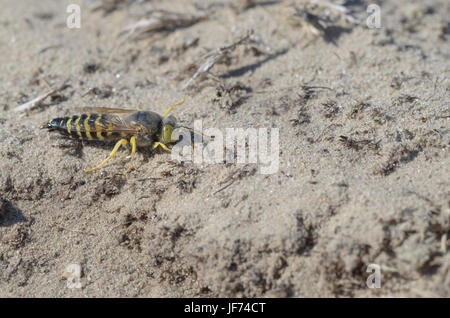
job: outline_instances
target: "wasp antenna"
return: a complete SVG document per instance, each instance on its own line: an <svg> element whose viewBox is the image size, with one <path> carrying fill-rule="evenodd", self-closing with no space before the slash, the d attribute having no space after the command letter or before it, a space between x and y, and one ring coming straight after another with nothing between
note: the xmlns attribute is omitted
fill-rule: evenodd
<svg viewBox="0 0 450 318"><path fill-rule="evenodd" d="M181 105L186 101L189 96L190 95L185 95L184 99L182 101L175 104L171 106L164 112L163 117L163 118L167 116L174 108Z"/></svg>
<svg viewBox="0 0 450 318"><path fill-rule="evenodd" d="M210 138L210 136L204 135L204 134L193 129L185 126L181 126L181 124L179 127L186 129L192 133L195 134L202 135L200 136Z"/></svg>

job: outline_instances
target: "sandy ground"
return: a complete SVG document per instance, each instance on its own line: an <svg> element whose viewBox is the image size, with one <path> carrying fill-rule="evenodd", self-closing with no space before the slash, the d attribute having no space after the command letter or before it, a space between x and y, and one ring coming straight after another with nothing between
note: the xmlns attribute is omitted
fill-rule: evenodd
<svg viewBox="0 0 450 318"><path fill-rule="evenodd" d="M131 5L97 9L99 1L3 0L0 15L0 271L0 297L95 297L103 296L148 297L333 297L450 296L450 167L449 28L450 4L447 0L419 1L374 1L381 6L381 29L369 29L365 24L367 1L349 1L354 16L364 22L356 26L332 10L317 8L310 11L324 18L322 34L314 35L284 3L262 0L247 6L245 1L130 1ZM129 149L123 149L104 169L88 174L82 170L96 165L111 152L111 144L69 142L38 127L51 118L77 114L77 106L140 107L161 113L189 92L190 98L173 112L186 126L201 118L205 127L280 128L279 170L275 174L261 175L258 165L226 163L214 164L176 163L163 151L140 150L133 169L126 177L120 173L128 164ZM136 22L151 8L206 17L192 25L143 35L139 40L117 35L127 25ZM252 41L239 46L211 69L211 76L197 79L190 90L182 89L205 53L231 43L253 28ZM65 88L31 111L15 113L12 109L48 91L47 84ZM66 7L73 2L81 6L81 29L68 29ZM366 286L368 264L381 265L381 289L371 289ZM67 265L81 265L81 288L67 288Z"/></svg>

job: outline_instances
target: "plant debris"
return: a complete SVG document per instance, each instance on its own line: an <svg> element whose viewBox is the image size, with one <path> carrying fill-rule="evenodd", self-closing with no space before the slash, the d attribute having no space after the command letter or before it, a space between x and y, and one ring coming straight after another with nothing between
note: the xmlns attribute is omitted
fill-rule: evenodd
<svg viewBox="0 0 450 318"><path fill-rule="evenodd" d="M244 168L238 169L233 172L227 177L222 181L219 183L220 185L224 184L226 185L217 190L213 193L214 195L222 191L232 185L235 181L243 179L245 177L253 176L256 173L257 169L256 167L248 164L243 167Z"/></svg>
<svg viewBox="0 0 450 318"><path fill-rule="evenodd" d="M222 47L212 51L201 58L207 60L200 65L200 66L191 78L187 82L183 87L184 90L190 87L198 77L204 74L207 74L214 65L228 54L232 52L240 45L246 42L254 32L251 29L243 36L231 44L227 46Z"/></svg>
<svg viewBox="0 0 450 318"><path fill-rule="evenodd" d="M30 101L18 106L12 110L15 112L19 112L28 111L36 108L40 106L46 98L53 95L61 89L56 88L52 88L52 89Z"/></svg>
<svg viewBox="0 0 450 318"><path fill-rule="evenodd" d="M119 35L127 34L134 39L141 39L159 32L165 33L172 32L177 29L188 27L208 18L208 14L194 15L171 12L164 10L152 10L150 13L151 17L139 21L123 28Z"/></svg>
<svg viewBox="0 0 450 318"><path fill-rule="evenodd" d="M377 150L379 149L379 141L377 142L367 139L360 140L356 140L346 136L341 135L340 137L339 135L339 141L341 142L349 148L356 150L360 150L364 148L368 148L376 151Z"/></svg>
<svg viewBox="0 0 450 318"><path fill-rule="evenodd" d="M103 11L103 12L105 16L117 10L131 5L135 2L137 1L133 0L101 0L99 5L91 10L94 11Z"/></svg>
<svg viewBox="0 0 450 318"><path fill-rule="evenodd" d="M235 112L235 108L241 104L245 98L245 94L251 92L251 88L244 85L240 82L238 82L232 85L219 85L216 89L216 96L212 101L216 103L222 108L230 112Z"/></svg>

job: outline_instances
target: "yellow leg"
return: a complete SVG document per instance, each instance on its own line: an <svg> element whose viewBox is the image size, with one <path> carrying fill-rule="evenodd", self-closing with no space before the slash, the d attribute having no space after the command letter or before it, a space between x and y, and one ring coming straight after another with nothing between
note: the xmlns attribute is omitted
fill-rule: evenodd
<svg viewBox="0 0 450 318"><path fill-rule="evenodd" d="M169 152L171 152L171 150L164 144L160 142L155 142L153 145L153 149L157 148L159 146L161 147L165 150Z"/></svg>
<svg viewBox="0 0 450 318"><path fill-rule="evenodd" d="M171 106L164 112L163 117L165 117L177 106L181 105L186 101L189 96L187 94L182 101Z"/></svg>
<svg viewBox="0 0 450 318"><path fill-rule="evenodd" d="M133 135L130 139L130 144L132 148L131 158L130 165L128 169L124 171L124 174L126 174L132 169L133 163L134 158L136 150L136 140L134 136Z"/></svg>
<svg viewBox="0 0 450 318"><path fill-rule="evenodd" d="M114 157L116 153L121 146L126 146L128 143L129 142L125 139L120 139L116 144L113 150L109 156L99 165L96 167L89 169L83 170L86 172L91 172L99 169L105 165L107 161Z"/></svg>

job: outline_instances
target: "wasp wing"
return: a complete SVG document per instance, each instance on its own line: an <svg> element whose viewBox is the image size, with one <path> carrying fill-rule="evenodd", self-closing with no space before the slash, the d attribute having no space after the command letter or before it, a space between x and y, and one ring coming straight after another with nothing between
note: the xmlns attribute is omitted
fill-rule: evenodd
<svg viewBox="0 0 450 318"><path fill-rule="evenodd" d="M136 111L136 109L113 108L103 107L80 107L81 110L86 113L90 113L107 114L113 114L128 113L132 113Z"/></svg>
<svg viewBox="0 0 450 318"><path fill-rule="evenodd" d="M81 132L100 132L111 133L130 134L134 134L140 132L141 128L137 123L131 122L131 123L126 121L121 117L117 115L109 114L92 113L88 115L81 115L77 124L77 130Z"/></svg>
<svg viewBox="0 0 450 318"><path fill-rule="evenodd" d="M114 115L102 114L101 118L98 122L100 123L100 131L114 133L119 133L134 134L140 132L141 128L139 125L133 122L131 123L125 121L119 116Z"/></svg>

